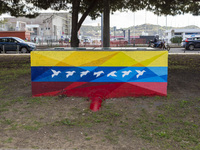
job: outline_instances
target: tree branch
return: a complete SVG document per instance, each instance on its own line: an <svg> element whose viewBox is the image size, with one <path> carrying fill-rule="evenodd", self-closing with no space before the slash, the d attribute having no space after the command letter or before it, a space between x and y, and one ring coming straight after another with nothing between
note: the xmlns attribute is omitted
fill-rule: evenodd
<svg viewBox="0 0 200 150"><path fill-rule="evenodd" d="M86 17L87 17L90 12L91 12L98 2L98 0L93 0L92 2L84 14L83 14L78 23L78 30L79 30Z"/></svg>

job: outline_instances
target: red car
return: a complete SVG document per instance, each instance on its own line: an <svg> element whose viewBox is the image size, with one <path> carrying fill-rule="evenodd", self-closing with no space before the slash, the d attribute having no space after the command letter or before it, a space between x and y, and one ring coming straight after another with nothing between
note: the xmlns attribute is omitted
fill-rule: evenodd
<svg viewBox="0 0 200 150"><path fill-rule="evenodd" d="M110 44L124 45L127 45L128 43L128 41L123 38L115 38L110 40Z"/></svg>

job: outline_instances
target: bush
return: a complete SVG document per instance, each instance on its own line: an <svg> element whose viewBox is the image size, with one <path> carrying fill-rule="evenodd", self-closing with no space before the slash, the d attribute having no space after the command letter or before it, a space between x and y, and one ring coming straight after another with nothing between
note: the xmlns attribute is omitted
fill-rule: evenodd
<svg viewBox="0 0 200 150"><path fill-rule="evenodd" d="M181 43L181 42L183 38L181 37L174 37L169 40L173 43Z"/></svg>

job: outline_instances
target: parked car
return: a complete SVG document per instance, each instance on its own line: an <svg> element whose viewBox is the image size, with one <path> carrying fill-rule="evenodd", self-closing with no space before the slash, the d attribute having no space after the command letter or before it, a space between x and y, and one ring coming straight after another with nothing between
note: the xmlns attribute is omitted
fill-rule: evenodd
<svg viewBox="0 0 200 150"><path fill-rule="evenodd" d="M184 41L188 40L192 40L192 38L186 38L182 40L181 45L181 46L185 48L185 46L186 42Z"/></svg>
<svg viewBox="0 0 200 150"><path fill-rule="evenodd" d="M63 43L61 44L66 43L70 43L70 39L68 38L64 38L66 39L59 39L59 43Z"/></svg>
<svg viewBox="0 0 200 150"><path fill-rule="evenodd" d="M83 39L83 44L87 44L85 45L90 44L90 39L86 38Z"/></svg>
<svg viewBox="0 0 200 150"><path fill-rule="evenodd" d="M70 43L70 39L69 38L65 38L64 41L64 43Z"/></svg>
<svg viewBox="0 0 200 150"><path fill-rule="evenodd" d="M187 38L185 41L185 49L188 50L194 50L196 48L200 48L200 37L194 37L192 38Z"/></svg>
<svg viewBox="0 0 200 150"><path fill-rule="evenodd" d="M114 38L110 40L110 44L113 44L124 45L128 44L128 41L123 38Z"/></svg>
<svg viewBox="0 0 200 150"><path fill-rule="evenodd" d="M29 53L34 50L36 49L36 47L35 43L30 42L26 42L20 38L16 37L0 37L0 51L1 53L4 49L5 52L10 51L17 51L19 49L20 52L23 53Z"/></svg>

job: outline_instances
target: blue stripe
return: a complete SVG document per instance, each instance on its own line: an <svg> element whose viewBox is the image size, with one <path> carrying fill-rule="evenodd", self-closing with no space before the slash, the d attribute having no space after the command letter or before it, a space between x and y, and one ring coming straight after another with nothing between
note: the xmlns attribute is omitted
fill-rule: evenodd
<svg viewBox="0 0 200 150"><path fill-rule="evenodd" d="M167 82L168 68L169 67L31 67L31 70L32 82ZM140 75L137 71L145 71L144 73ZM56 71L55 73L54 75L54 71ZM99 72L99 77L98 75Z"/></svg>

